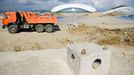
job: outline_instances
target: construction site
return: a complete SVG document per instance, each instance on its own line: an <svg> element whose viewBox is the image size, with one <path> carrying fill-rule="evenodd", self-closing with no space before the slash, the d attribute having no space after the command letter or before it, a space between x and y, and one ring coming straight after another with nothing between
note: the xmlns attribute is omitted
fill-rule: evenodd
<svg viewBox="0 0 134 75"><path fill-rule="evenodd" d="M2 21L2 19L0 20L1 24L0 33L0 75L133 75L134 73L134 19L123 18L124 14L120 13L102 13L98 12L92 13L52 13L42 15L38 17L38 16L30 12L19 12L21 17L25 18L24 20L18 23L18 19L10 21L10 22L6 20ZM13 11L8 13L3 13L7 15L12 14L15 15ZM32 15L32 20L28 17ZM21 26L15 26L14 24L19 25ZM28 16L26 15L31 14ZM22 26L27 25L29 26Z"/></svg>

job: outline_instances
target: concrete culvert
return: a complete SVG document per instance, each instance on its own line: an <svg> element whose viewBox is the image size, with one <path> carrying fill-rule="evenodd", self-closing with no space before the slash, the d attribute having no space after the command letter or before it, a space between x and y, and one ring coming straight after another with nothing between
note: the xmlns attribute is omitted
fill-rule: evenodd
<svg viewBox="0 0 134 75"><path fill-rule="evenodd" d="M101 63L101 59L97 59L93 62L92 67L94 69L96 69L100 67Z"/></svg>

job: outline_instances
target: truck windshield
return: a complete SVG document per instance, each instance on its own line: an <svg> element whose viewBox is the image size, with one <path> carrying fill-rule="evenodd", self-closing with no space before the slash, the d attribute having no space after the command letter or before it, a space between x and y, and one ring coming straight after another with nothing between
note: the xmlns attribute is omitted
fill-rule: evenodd
<svg viewBox="0 0 134 75"><path fill-rule="evenodd" d="M5 18L9 18L9 16L5 14L4 16Z"/></svg>

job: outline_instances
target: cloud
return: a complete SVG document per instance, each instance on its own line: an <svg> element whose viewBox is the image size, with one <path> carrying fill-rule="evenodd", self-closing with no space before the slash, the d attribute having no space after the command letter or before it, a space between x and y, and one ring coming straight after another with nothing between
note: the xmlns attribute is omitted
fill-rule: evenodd
<svg viewBox="0 0 134 75"><path fill-rule="evenodd" d="M70 2L72 0L59 0L59 2Z"/></svg>
<svg viewBox="0 0 134 75"><path fill-rule="evenodd" d="M27 2L27 0L17 0L18 2L23 3Z"/></svg>
<svg viewBox="0 0 134 75"><path fill-rule="evenodd" d="M134 6L133 4L134 2L133 0L113 0L113 5L116 6L121 5L125 5Z"/></svg>

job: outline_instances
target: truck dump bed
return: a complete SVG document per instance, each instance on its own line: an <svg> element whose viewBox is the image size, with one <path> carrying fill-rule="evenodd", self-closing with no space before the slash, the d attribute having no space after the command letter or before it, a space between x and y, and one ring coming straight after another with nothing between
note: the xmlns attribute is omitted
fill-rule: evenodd
<svg viewBox="0 0 134 75"><path fill-rule="evenodd" d="M57 23L57 17L56 16L48 15L40 15L30 12L21 12L21 13L25 18L28 23L31 24L44 23L53 23L53 24Z"/></svg>

